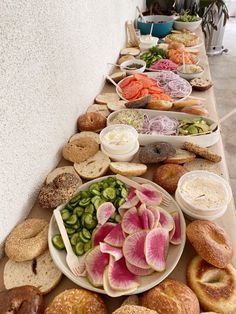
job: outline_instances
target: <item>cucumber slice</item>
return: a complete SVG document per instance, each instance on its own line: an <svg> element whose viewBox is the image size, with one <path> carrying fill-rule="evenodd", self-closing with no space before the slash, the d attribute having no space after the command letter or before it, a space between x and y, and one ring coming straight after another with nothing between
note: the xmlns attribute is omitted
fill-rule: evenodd
<svg viewBox="0 0 236 314"><path fill-rule="evenodd" d="M97 221L91 214L87 213L82 216L84 222L83 226L84 226L88 229L94 229L96 227L97 223Z"/></svg>
<svg viewBox="0 0 236 314"><path fill-rule="evenodd" d="M56 249L61 250L63 250L65 248L64 243L60 234L57 234L53 236L52 239L52 243Z"/></svg>
<svg viewBox="0 0 236 314"><path fill-rule="evenodd" d="M122 188L121 191L121 195L124 199L125 198L128 196L128 192L126 188Z"/></svg>
<svg viewBox="0 0 236 314"><path fill-rule="evenodd" d="M116 197L116 189L112 187L110 187L106 188L104 191L103 189L102 195L108 200L114 200Z"/></svg>
<svg viewBox="0 0 236 314"><path fill-rule="evenodd" d="M75 229L74 228L66 227L67 234L70 235L74 234L75 233Z"/></svg>
<svg viewBox="0 0 236 314"><path fill-rule="evenodd" d="M96 202L95 200L94 205L95 209L98 209L99 206L105 202L107 201L105 200L103 200L103 199L99 197L99 199L96 199Z"/></svg>
<svg viewBox="0 0 236 314"><path fill-rule="evenodd" d="M79 233L79 237L80 241L84 242L82 243L86 243L90 240L86 238L85 238L81 230Z"/></svg>
<svg viewBox="0 0 236 314"><path fill-rule="evenodd" d="M84 246L84 251L86 252L91 249L92 245L90 240L89 242L85 243Z"/></svg>
<svg viewBox="0 0 236 314"><path fill-rule="evenodd" d="M85 213L88 213L93 214L95 210L94 205L93 204L89 204L85 209Z"/></svg>
<svg viewBox="0 0 236 314"><path fill-rule="evenodd" d="M89 231L87 229L83 228L82 231L82 233L85 238L90 240L91 239L91 235Z"/></svg>
<svg viewBox="0 0 236 314"><path fill-rule="evenodd" d="M80 206L85 207L90 204L91 199L89 198L84 198L80 200L79 203Z"/></svg>
<svg viewBox="0 0 236 314"><path fill-rule="evenodd" d="M73 213L74 214L75 214L79 217L81 217L82 216L84 212L84 208L79 206L78 206L74 208Z"/></svg>
<svg viewBox="0 0 236 314"><path fill-rule="evenodd" d="M95 196L91 199L91 203L94 204L95 204L96 201L101 199L100 196L97 195Z"/></svg>
<svg viewBox="0 0 236 314"><path fill-rule="evenodd" d="M69 219L71 215L71 214L68 210L64 210L62 214L61 214L63 221L65 221Z"/></svg>
<svg viewBox="0 0 236 314"><path fill-rule="evenodd" d="M73 211L73 207L68 203L65 207L65 209L68 209L69 211Z"/></svg>
<svg viewBox="0 0 236 314"><path fill-rule="evenodd" d="M67 223L65 224L72 225L73 225L77 223L78 219L78 218L76 214L73 214L69 217L70 218L65 221Z"/></svg>
<svg viewBox="0 0 236 314"><path fill-rule="evenodd" d="M121 223L122 219L122 218L118 213L115 217L115 221L118 223Z"/></svg>
<svg viewBox="0 0 236 314"><path fill-rule="evenodd" d="M118 203L119 207L125 203L125 199L123 198L121 199L120 199Z"/></svg>
<svg viewBox="0 0 236 314"><path fill-rule="evenodd" d="M79 233L74 233L76 234L73 234L70 240L70 241L72 245L77 245L75 244L79 241L80 237L79 239Z"/></svg>
<svg viewBox="0 0 236 314"><path fill-rule="evenodd" d="M76 224L69 226L75 229L76 230L80 229L80 222L81 221L77 220Z"/></svg>
<svg viewBox="0 0 236 314"><path fill-rule="evenodd" d="M70 204L72 205L78 202L81 198L81 197L82 196L78 195L74 197L70 200Z"/></svg>
<svg viewBox="0 0 236 314"><path fill-rule="evenodd" d="M75 249L76 255L80 256L84 254L84 244L82 242L78 242L75 246Z"/></svg>

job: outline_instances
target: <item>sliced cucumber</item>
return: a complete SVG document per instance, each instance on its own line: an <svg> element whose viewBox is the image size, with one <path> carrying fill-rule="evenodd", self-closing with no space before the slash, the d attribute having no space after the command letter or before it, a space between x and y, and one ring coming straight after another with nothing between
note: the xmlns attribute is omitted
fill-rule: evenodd
<svg viewBox="0 0 236 314"><path fill-rule="evenodd" d="M57 234L52 237L52 242L55 248L59 250L63 250L65 248L63 240L60 234Z"/></svg>
<svg viewBox="0 0 236 314"><path fill-rule="evenodd" d="M72 225L73 225L77 223L78 219L78 218L76 214L73 214L69 217L70 218L65 221L67 223L65 224Z"/></svg>
<svg viewBox="0 0 236 314"><path fill-rule="evenodd" d="M91 241L90 241L84 244L84 251L86 252L91 249L92 245Z"/></svg>
<svg viewBox="0 0 236 314"><path fill-rule="evenodd" d="M81 217L82 216L84 212L84 208L79 206L78 206L74 208L73 213L74 214L75 214L79 217Z"/></svg>
<svg viewBox="0 0 236 314"><path fill-rule="evenodd" d="M82 196L78 195L74 197L70 200L70 204L72 204L72 205L78 202L81 198L81 197Z"/></svg>
<svg viewBox="0 0 236 314"><path fill-rule="evenodd" d="M69 219L71 215L72 214L68 211L70 210L64 210L62 214L61 214L63 221L65 221Z"/></svg>
<svg viewBox="0 0 236 314"><path fill-rule="evenodd" d="M89 231L87 229L83 228L82 231L82 233L85 238L90 240L91 239L91 235Z"/></svg>
<svg viewBox="0 0 236 314"><path fill-rule="evenodd" d="M85 237L84 236L81 230L79 233L79 237L80 241L84 242L82 243L86 243L90 240Z"/></svg>
<svg viewBox="0 0 236 314"><path fill-rule="evenodd" d="M115 221L118 223L121 223L122 219L122 218L118 213L115 217Z"/></svg>
<svg viewBox="0 0 236 314"><path fill-rule="evenodd" d="M89 198L83 198L85 199L81 199L79 202L79 205L83 207L85 207L90 204L91 199Z"/></svg>
<svg viewBox="0 0 236 314"><path fill-rule="evenodd" d="M70 241L72 245L77 245L75 244L79 241L80 237L79 239L79 233L74 233L71 238Z"/></svg>
<svg viewBox="0 0 236 314"><path fill-rule="evenodd" d="M105 191L104 189L102 193L103 197L107 199L108 200L114 200L116 197L116 189L113 187L109 187L105 189Z"/></svg>
<svg viewBox="0 0 236 314"><path fill-rule="evenodd" d="M124 199L125 198L128 196L128 192L127 189L123 188L121 190L121 195Z"/></svg>
<svg viewBox="0 0 236 314"><path fill-rule="evenodd" d="M66 227L66 232L67 230L68 235L70 235L75 233L75 229L74 228Z"/></svg>
<svg viewBox="0 0 236 314"><path fill-rule="evenodd" d="M84 244L82 242L78 242L75 246L75 249L76 255L80 256L84 254Z"/></svg>
<svg viewBox="0 0 236 314"><path fill-rule="evenodd" d="M85 209L85 213L88 213L93 214L95 210L94 205L93 204L89 204Z"/></svg>

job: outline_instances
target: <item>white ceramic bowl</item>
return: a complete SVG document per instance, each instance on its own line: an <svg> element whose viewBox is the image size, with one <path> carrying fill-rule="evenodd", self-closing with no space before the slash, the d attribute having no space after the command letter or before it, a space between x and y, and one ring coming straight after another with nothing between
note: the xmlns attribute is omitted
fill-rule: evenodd
<svg viewBox="0 0 236 314"><path fill-rule="evenodd" d="M167 258L166 265L166 269L162 272L155 272L151 275L145 276L140 277L140 286L133 292L131 294L141 293L150 289L158 284L162 281L173 271L177 264L183 252L185 244L186 236L185 234L186 230L186 226L184 217L182 212L180 208L174 199L163 189L159 186L152 182L146 179L134 177L133 179L139 183L147 183L152 185L164 195L170 199L171 201L168 207L161 206L170 213L177 211L180 215L181 231L181 235L182 241L180 245L170 245ZM48 239L49 250L53 260L56 265L62 272L68 278L72 281L79 286L92 291L99 293L105 294L104 289L95 287L90 283L86 277L78 277L73 274L68 267L66 261L66 252L58 250L54 247L51 240L53 235L59 232L54 216L52 216L49 226ZM110 176L106 176L88 182L84 184L79 188L78 192L83 190L87 190L92 183L98 182ZM64 204L58 207L59 210L63 208L66 205ZM125 293L121 291L121 295L125 295Z"/></svg>
<svg viewBox="0 0 236 314"><path fill-rule="evenodd" d="M179 30L181 30L179 31L186 29L184 30L188 30L192 32L196 30L201 24L202 20L200 17L199 20L194 22L183 22L175 20L174 23L174 29Z"/></svg>
<svg viewBox="0 0 236 314"><path fill-rule="evenodd" d="M173 145L178 148L182 148L181 147L185 141L191 142L199 145L203 147L208 147L213 145L219 141L220 135L220 131L218 127L212 133L201 135L194 135L196 136L189 135L185 136L161 135L138 134L139 145L145 145L150 144L156 142L164 141L169 143ZM164 115L178 120L199 118L199 116L185 113L178 112L164 111L153 110L143 109L137 109L139 113L145 114L149 117L152 118L156 116ZM124 109L112 113L108 116L107 121L107 125L112 125L112 119L120 112L124 110L130 110L128 109ZM203 117L209 125L216 123L215 121L209 118Z"/></svg>
<svg viewBox="0 0 236 314"><path fill-rule="evenodd" d="M147 35L144 35L140 37L140 42L139 47L141 51L146 51L151 48L157 45L159 40L159 38Z"/></svg>
<svg viewBox="0 0 236 314"><path fill-rule="evenodd" d="M101 145L101 151L109 157L113 161L127 162L131 161L134 157L134 155L138 152L139 148L139 144L138 140L136 140L134 148L129 152L128 153L120 154L116 154L108 152L106 150L102 144Z"/></svg>
<svg viewBox="0 0 236 314"><path fill-rule="evenodd" d="M121 70L126 72L127 75L132 75L138 73L143 73L145 71L146 67L146 62L142 60L138 59L133 59L135 60L129 60L122 63L121 62L120 68ZM127 66L131 66L133 64L137 64L142 65L142 67L137 69L132 70L127 68Z"/></svg>
<svg viewBox="0 0 236 314"><path fill-rule="evenodd" d="M108 126L102 130L99 136L104 149L107 153L116 154L125 154L130 152L133 151L137 143L138 135L138 134L135 128L131 126L127 125L118 124L116 125L112 125ZM108 137L109 133L113 133L112 136L109 141Z"/></svg>
<svg viewBox="0 0 236 314"><path fill-rule="evenodd" d="M194 64L187 64L183 65L179 65L177 68L177 74L181 77L187 80L191 80L195 78L201 77L204 72L203 66L202 68L201 66ZM183 72L186 70L187 71L193 67L195 66L199 67L201 68L201 72L195 73L187 73Z"/></svg>

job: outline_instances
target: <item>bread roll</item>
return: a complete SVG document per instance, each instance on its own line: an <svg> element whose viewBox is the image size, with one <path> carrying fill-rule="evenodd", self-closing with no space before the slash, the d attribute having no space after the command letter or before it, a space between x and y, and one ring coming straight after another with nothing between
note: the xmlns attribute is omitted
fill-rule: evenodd
<svg viewBox="0 0 236 314"><path fill-rule="evenodd" d="M200 314L200 308L198 300L194 293L189 287L182 283L178 281L171 279L166 279L155 287L146 292L141 296L140 301L141 305L150 309L156 310L158 314Z"/></svg>
<svg viewBox="0 0 236 314"><path fill-rule="evenodd" d="M135 305L127 305L120 307L120 308L113 312L113 314L157 314L157 312L153 310L148 309L144 307Z"/></svg>
<svg viewBox="0 0 236 314"><path fill-rule="evenodd" d="M144 164L139 163L123 162L111 162L110 165L110 170L117 174L120 174L126 176L140 176L147 172L147 166Z"/></svg>
<svg viewBox="0 0 236 314"><path fill-rule="evenodd" d="M79 116L79 117L77 121L77 126L79 131L92 131L97 133L101 131L102 129L106 127L106 118L101 114L97 112L89 112Z"/></svg>

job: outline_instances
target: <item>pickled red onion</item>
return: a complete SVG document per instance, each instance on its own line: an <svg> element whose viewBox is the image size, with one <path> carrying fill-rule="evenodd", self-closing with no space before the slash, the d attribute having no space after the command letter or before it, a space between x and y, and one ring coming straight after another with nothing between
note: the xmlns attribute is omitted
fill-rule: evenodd
<svg viewBox="0 0 236 314"><path fill-rule="evenodd" d="M141 133L146 134L157 135L155 134L164 135L176 135L177 133L179 124L177 120L173 118L169 118L169 117L163 115L155 117L150 119L147 115L144 115L144 119L143 128L141 132Z"/></svg>

